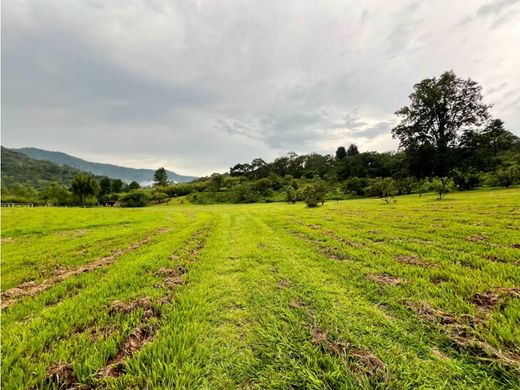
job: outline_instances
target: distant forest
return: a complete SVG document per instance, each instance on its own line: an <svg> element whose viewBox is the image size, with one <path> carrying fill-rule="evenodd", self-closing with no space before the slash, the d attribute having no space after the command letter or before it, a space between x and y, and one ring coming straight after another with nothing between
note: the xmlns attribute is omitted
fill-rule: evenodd
<svg viewBox="0 0 520 390"><path fill-rule="evenodd" d="M379 197L390 203L395 195L436 191L440 200L451 191L471 190L483 186L498 186L507 187L520 184L520 138L504 128L503 120L492 118L489 112L490 106L483 103L480 85L471 79L462 80L452 72L445 72L440 77L426 79L415 85L410 96L410 103L396 112L400 122L391 132L400 143L399 151L386 153L359 151L355 144L339 146L333 155L310 154L301 155L291 152L268 163L259 157L248 163L235 164L227 173L213 175L182 184L170 184L165 169L161 168L155 172L153 187L141 188L134 182L129 185L107 178L95 178L67 167L50 165L38 160L35 166L22 172L12 160L9 164L9 172L4 175L5 158L13 159L17 157L2 150L2 201L60 205L69 204L118 204L122 206L142 206L147 204L164 202L172 198L196 204L273 202L280 201L295 202L304 201L311 207L321 205L327 200L348 199L358 197Z"/></svg>

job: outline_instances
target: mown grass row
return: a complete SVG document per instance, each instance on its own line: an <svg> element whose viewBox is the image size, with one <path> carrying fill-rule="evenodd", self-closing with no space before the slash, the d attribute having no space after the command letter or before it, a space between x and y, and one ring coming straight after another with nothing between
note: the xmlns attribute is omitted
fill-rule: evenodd
<svg viewBox="0 0 520 390"><path fill-rule="evenodd" d="M2 383L5 388L31 387L54 388L80 383L92 387L118 388L316 388L517 388L520 384L515 358L519 352L520 299L510 291L520 286L517 243L520 243L518 190L450 195L451 200L441 203L427 197L403 197L388 207L377 200L361 200L327 204L320 209L306 209L300 204L193 206L183 205L150 208L134 213L106 211L113 230L88 219L87 210L58 210L71 215L69 223L59 214L56 220L64 223L63 231L84 228L98 238L125 235L135 228L135 236L165 226L174 227L104 267L74 276L33 297L25 298L2 312ZM59 226L49 226L48 234L37 217L35 226L14 227L11 220L7 224L13 237L34 240L60 234ZM128 221L129 226L117 225L118 218ZM96 257L86 257L78 263L87 264ZM30 248L18 247L20 258ZM50 257L44 255L39 262L46 263Z"/></svg>
<svg viewBox="0 0 520 390"><path fill-rule="evenodd" d="M158 302L168 291L168 287L161 284L162 278L156 271L172 262L169 257L177 248L186 246L193 233L208 226L208 216L201 216L197 222L175 226L175 230L153 238L149 243L119 258L114 264L70 278L59 285L33 298L29 298L7 310L2 317L2 349L3 353L2 376L3 382L15 387L37 387L59 386L60 376L69 375L72 370L74 381L81 383L96 383L99 370L110 358L121 344L144 318L146 309L157 310L163 306ZM129 302L146 297L147 307L136 306L135 310L117 312L112 307L114 301ZM59 366L66 368L62 373L48 372ZM69 294L72 288L75 294Z"/></svg>

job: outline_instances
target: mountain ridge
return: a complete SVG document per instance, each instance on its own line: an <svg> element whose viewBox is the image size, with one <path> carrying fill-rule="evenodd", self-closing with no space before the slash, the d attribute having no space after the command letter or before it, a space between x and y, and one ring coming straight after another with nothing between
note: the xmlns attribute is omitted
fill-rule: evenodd
<svg viewBox="0 0 520 390"><path fill-rule="evenodd" d="M142 185L149 185L153 180L154 169L142 168L133 168L110 164L95 162L82 159L63 152L46 150L32 147L25 147L21 148L11 148L34 159L49 161L61 165L66 165L83 171L90 172L95 175L106 176L113 178L118 178L128 183L135 181ZM177 172L167 170L168 179L179 183L193 181L196 177L178 174Z"/></svg>

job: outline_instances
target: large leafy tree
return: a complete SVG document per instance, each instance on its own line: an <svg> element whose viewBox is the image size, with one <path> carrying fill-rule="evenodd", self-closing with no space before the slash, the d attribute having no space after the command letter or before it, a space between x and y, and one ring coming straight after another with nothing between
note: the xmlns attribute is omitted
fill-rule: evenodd
<svg viewBox="0 0 520 390"><path fill-rule="evenodd" d="M160 186L164 186L167 185L168 179L167 172L162 166L155 171L154 176L154 185Z"/></svg>
<svg viewBox="0 0 520 390"><path fill-rule="evenodd" d="M410 158L415 172L422 176L432 175L438 177L445 186L448 175L454 164L454 151L460 140L462 134L469 131L478 131L490 119L489 110L490 106L483 103L480 84L470 79L465 80L457 77L453 71L444 72L439 78L426 78L414 86L414 92L409 96L410 104L395 112L400 118L400 122L392 131L393 137L399 139L401 147L405 149Z"/></svg>
<svg viewBox="0 0 520 390"><path fill-rule="evenodd" d="M73 193L77 198L80 205L84 203L85 199L90 196L94 196L98 193L99 189L98 184L95 179L88 175L76 175L73 180L71 188Z"/></svg>

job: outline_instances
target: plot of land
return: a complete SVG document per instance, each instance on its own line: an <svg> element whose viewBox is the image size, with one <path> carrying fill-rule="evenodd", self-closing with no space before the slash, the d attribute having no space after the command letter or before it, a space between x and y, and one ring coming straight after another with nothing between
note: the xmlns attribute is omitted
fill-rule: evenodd
<svg viewBox="0 0 520 390"><path fill-rule="evenodd" d="M402 197L389 206L376 199L330 202L317 209L307 209L301 204L224 205L212 206L170 205L137 209L85 209L65 208L3 209L2 220L2 388L137 387L218 388L520 388L520 189L457 193L440 202L431 195Z"/></svg>

